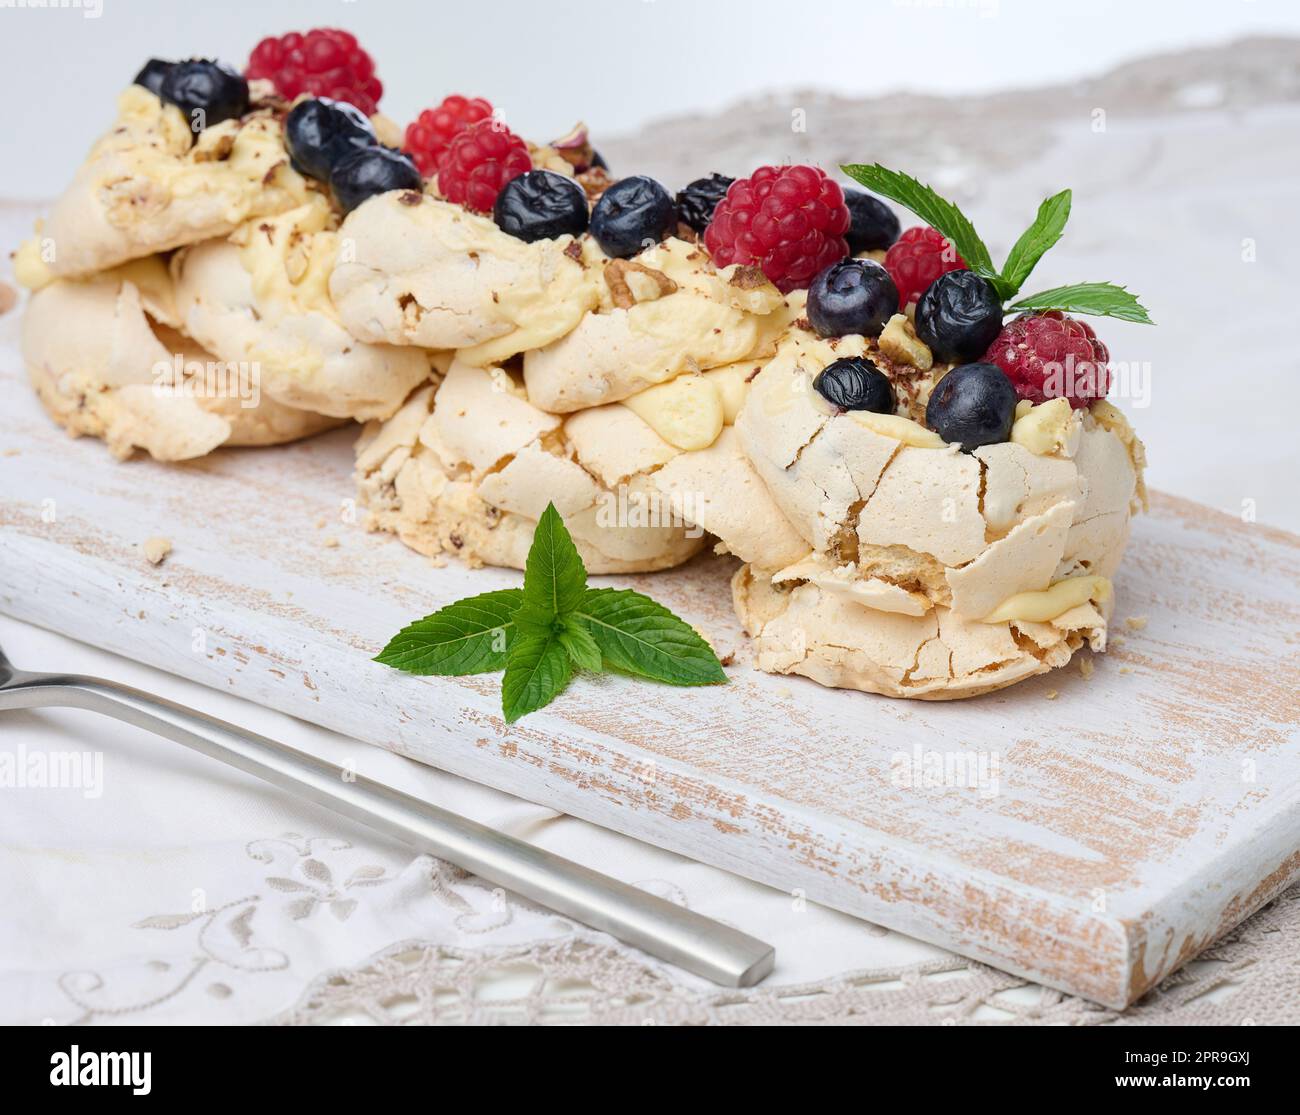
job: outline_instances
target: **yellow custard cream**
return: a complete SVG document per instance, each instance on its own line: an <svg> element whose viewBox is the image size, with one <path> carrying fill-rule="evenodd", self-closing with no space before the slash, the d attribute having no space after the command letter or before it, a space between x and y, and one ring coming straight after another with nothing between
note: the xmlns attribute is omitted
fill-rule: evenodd
<svg viewBox="0 0 1300 1115"><path fill-rule="evenodd" d="M982 620L988 624L1012 621L1043 622L1054 620L1077 606L1090 602L1104 603L1112 593L1111 581L1101 576L1080 576L1058 581L1045 590L1019 593L1006 600Z"/></svg>

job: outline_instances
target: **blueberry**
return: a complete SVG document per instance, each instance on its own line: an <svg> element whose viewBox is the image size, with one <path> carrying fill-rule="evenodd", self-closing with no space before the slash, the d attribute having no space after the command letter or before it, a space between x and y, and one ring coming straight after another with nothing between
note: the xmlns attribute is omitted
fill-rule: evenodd
<svg viewBox="0 0 1300 1115"><path fill-rule="evenodd" d="M180 108L190 121L195 130L242 116L249 107L249 87L244 77L227 64L209 60L190 60L176 63L167 71L160 85L159 96Z"/></svg>
<svg viewBox="0 0 1300 1115"><path fill-rule="evenodd" d="M947 442L958 442L967 453L980 446L1008 441L1013 423L1018 397L1015 387L1001 369L990 363L971 363L952 369L937 384L928 402L926 416L927 425Z"/></svg>
<svg viewBox="0 0 1300 1115"><path fill-rule="evenodd" d="M829 403L844 410L863 410L878 413L892 413L896 405L894 390L889 380L872 362L865 358L854 357L837 359L826 367L813 381L813 387Z"/></svg>
<svg viewBox="0 0 1300 1115"><path fill-rule="evenodd" d="M494 221L503 231L526 242L556 238L565 234L580 235L588 228L589 214L585 191L574 180L549 170L533 170L518 176L508 182L499 193L494 208Z"/></svg>
<svg viewBox="0 0 1300 1115"><path fill-rule="evenodd" d="M956 270L942 275L931 283L918 302L915 322L917 334L939 361L957 363L978 359L986 352L1001 330L1003 319L1002 301L990 282L968 270Z"/></svg>
<svg viewBox="0 0 1300 1115"><path fill-rule="evenodd" d="M735 179L714 172L707 177L694 180L676 195L676 205L680 219L698 233L703 234L711 221L716 207L726 194L728 189Z"/></svg>
<svg viewBox="0 0 1300 1115"><path fill-rule="evenodd" d="M149 60L136 76L133 83L141 86L158 96L161 96L161 90L164 79L175 63L154 58Z"/></svg>
<svg viewBox="0 0 1300 1115"><path fill-rule="evenodd" d="M285 142L293 167L301 173L322 181L328 180L333 166L358 148L373 147L379 142L368 118L353 105L324 98L304 100L290 111L285 122Z"/></svg>
<svg viewBox="0 0 1300 1115"><path fill-rule="evenodd" d="M337 202L344 213L350 212L370 197L394 190L422 190L422 178L411 157L399 151L377 145L359 149L343 157L333 168L330 175L330 184Z"/></svg>
<svg viewBox="0 0 1300 1115"><path fill-rule="evenodd" d="M607 255L617 258L626 258L636 255L646 247L659 241L676 227L676 213L671 196L657 181L645 176L634 176L618 181L602 194L591 214L590 231Z"/></svg>
<svg viewBox="0 0 1300 1115"><path fill-rule="evenodd" d="M879 262L863 259L846 259L831 265L817 275L809 289L807 301L807 316L815 331L824 338L855 334L876 337L899 307L898 290L888 271Z"/></svg>
<svg viewBox="0 0 1300 1115"><path fill-rule="evenodd" d="M858 190L844 189L844 194L851 216L851 225L846 237L851 251L855 254L871 250L888 249L898 238L901 228L899 218L886 204L875 197Z"/></svg>

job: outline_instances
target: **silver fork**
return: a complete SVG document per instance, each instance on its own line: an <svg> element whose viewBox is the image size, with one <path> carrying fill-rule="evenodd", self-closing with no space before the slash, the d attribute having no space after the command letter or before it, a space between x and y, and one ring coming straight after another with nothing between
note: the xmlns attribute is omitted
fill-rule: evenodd
<svg viewBox="0 0 1300 1115"><path fill-rule="evenodd" d="M159 735L228 764L458 866L463 869L718 984L742 988L759 982L772 971L775 955L773 947L749 935L575 863L304 752L181 705L114 682L88 676L26 672L13 667L0 648L0 711L48 707L78 708L98 712Z"/></svg>

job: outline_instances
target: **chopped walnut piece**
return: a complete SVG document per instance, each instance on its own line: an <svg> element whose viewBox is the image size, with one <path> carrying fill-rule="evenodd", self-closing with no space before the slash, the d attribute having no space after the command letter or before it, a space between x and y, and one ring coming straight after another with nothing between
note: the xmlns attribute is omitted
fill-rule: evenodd
<svg viewBox="0 0 1300 1115"><path fill-rule="evenodd" d="M880 350L893 361L910 366L922 371L929 371L933 365L933 356L931 350L917 336L914 326L904 313L896 313L890 319L881 334L878 342Z"/></svg>
<svg viewBox="0 0 1300 1115"><path fill-rule="evenodd" d="M769 285L769 280L760 267L753 265L738 265L735 269L729 284L743 290L758 289Z"/></svg>
<svg viewBox="0 0 1300 1115"><path fill-rule="evenodd" d="M592 167L576 175L576 181L582 186L589 200L595 200L612 184L614 180L603 167Z"/></svg>
<svg viewBox="0 0 1300 1115"><path fill-rule="evenodd" d="M643 274L653 280L658 290L658 298L677 292L678 285L663 272L633 260L615 259L606 264L603 273L615 306L621 309L628 309L638 303L628 282L627 276L629 272Z"/></svg>

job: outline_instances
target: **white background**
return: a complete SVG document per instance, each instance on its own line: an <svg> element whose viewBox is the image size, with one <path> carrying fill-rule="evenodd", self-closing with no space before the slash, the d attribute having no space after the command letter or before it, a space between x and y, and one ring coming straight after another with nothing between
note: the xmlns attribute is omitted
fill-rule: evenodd
<svg viewBox="0 0 1300 1115"><path fill-rule="evenodd" d="M0 0L0 80L4 109L0 197L37 200L55 194L103 125L109 98L130 81L147 57L217 56L242 67L259 37L320 26L342 26L354 31L373 56L387 89L382 108L401 124L451 91L487 96L521 135L548 138L584 118L599 135L628 132L661 115L716 110L756 92L815 87L861 96L901 90L942 93L1034 86L1092 75L1149 52L1220 43L1245 34L1300 31L1300 5L1291 0L819 0L513 0L440 2L431 0ZM102 9L97 19L82 10L30 10L15 5L59 2Z"/></svg>

